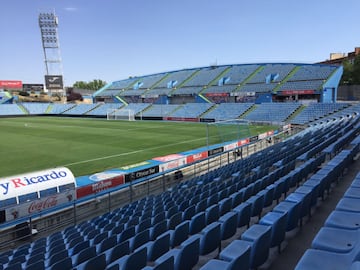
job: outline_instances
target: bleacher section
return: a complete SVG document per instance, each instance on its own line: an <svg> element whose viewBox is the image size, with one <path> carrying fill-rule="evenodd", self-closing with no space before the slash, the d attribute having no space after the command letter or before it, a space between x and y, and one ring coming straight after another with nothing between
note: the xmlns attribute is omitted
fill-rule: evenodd
<svg viewBox="0 0 360 270"><path fill-rule="evenodd" d="M34 115L38 115L45 114L50 104L51 103L21 103L22 106L27 110L29 114Z"/></svg>
<svg viewBox="0 0 360 270"><path fill-rule="evenodd" d="M213 106L215 104L205 103L187 103L172 113L169 114L170 117L179 118L197 118L199 117Z"/></svg>
<svg viewBox="0 0 360 270"><path fill-rule="evenodd" d="M92 110L98 106L100 105L98 104L78 104L78 105L73 107L70 109L63 112L64 115L83 115Z"/></svg>
<svg viewBox="0 0 360 270"><path fill-rule="evenodd" d="M54 114L56 115L61 114L66 111L78 105L74 104L60 104L56 103L56 104L49 105L51 106L51 110L50 108L49 114Z"/></svg>
<svg viewBox="0 0 360 270"><path fill-rule="evenodd" d="M303 110L293 119L291 121L292 124L301 124L309 123L313 121L318 120L330 114L332 114L338 111L342 110L348 106L347 104L337 103L312 103L314 104L310 104Z"/></svg>
<svg viewBox="0 0 360 270"><path fill-rule="evenodd" d="M219 93L248 92L263 93L267 92L282 95L282 91L302 91L306 90L317 91L322 91L322 87L339 67L338 66L302 64L278 63L266 63L262 64L226 65L175 71L132 78L127 80L115 82L96 95L104 97L118 95L125 96L139 96L144 95L148 96L165 95L170 97L173 95L184 95L193 96L201 93Z"/></svg>
<svg viewBox="0 0 360 270"><path fill-rule="evenodd" d="M125 270L148 269L186 270L195 269L210 270L217 269L256 269L266 263L272 249L282 250L281 244L287 239L287 232L295 232L316 208L317 201L324 197L341 174L351 163L355 155L359 153L359 116L339 119L312 126L292 137L249 156L178 184L162 194L149 196L97 217L80 223L9 251L0 254L1 267L5 269L121 269ZM354 260L358 259L358 224L356 215L359 211L358 182L355 178L353 185L339 203L336 210L343 216L336 216L329 221L314 240L312 254L308 253L300 262L297 269L325 269L349 269ZM336 142L340 147L333 157L327 158L327 148Z"/></svg>
<svg viewBox="0 0 360 270"><path fill-rule="evenodd" d="M253 110L248 114L244 116L244 119L252 121L257 121L280 122L285 122L287 118L289 118L300 106L300 104L294 103L261 103L263 104L259 104L255 105L255 109Z"/></svg>
<svg viewBox="0 0 360 270"><path fill-rule="evenodd" d="M244 113L252 107L254 105L251 103L222 103L218 105L217 104L216 108L205 114L201 117L208 119L215 119L215 121L219 121L223 120L234 119L238 118Z"/></svg>
<svg viewBox="0 0 360 270"><path fill-rule="evenodd" d="M19 106L16 104L2 104L0 107L0 115L4 116L9 115L24 115L25 113L25 112L21 110Z"/></svg>
<svg viewBox="0 0 360 270"><path fill-rule="evenodd" d="M124 104L114 103L109 103L105 104L101 104L100 106L98 106L92 110L86 113L86 115L97 116L102 116L106 117L107 115L108 110L114 109L118 109L122 107L123 105Z"/></svg>
<svg viewBox="0 0 360 270"><path fill-rule="evenodd" d="M154 104L151 106L142 113L142 116L145 117L160 117L167 116L177 109L180 105L174 104Z"/></svg>

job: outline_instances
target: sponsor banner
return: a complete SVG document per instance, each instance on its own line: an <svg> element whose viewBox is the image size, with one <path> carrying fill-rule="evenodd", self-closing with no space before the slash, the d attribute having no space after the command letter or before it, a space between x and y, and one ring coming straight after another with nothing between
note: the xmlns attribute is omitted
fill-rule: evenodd
<svg viewBox="0 0 360 270"><path fill-rule="evenodd" d="M176 160L173 160L163 164L160 164L159 167L160 171L163 172L173 169L175 169L183 166L187 164L186 161L186 157L181 158Z"/></svg>
<svg viewBox="0 0 360 270"><path fill-rule="evenodd" d="M79 198L87 196L93 194L121 185L125 183L123 175L120 175L113 178L99 181L95 183L77 188L77 198Z"/></svg>
<svg viewBox="0 0 360 270"><path fill-rule="evenodd" d="M267 137L267 132L264 133L260 134L259 133L258 138L259 140L263 139Z"/></svg>
<svg viewBox="0 0 360 270"><path fill-rule="evenodd" d="M249 142L251 142L249 143L257 141L259 139L257 135L255 136L253 136L249 138Z"/></svg>
<svg viewBox="0 0 360 270"><path fill-rule="evenodd" d="M68 190L65 192L59 193L57 194L28 202L13 206L5 210L6 221L16 220L15 219L38 213L53 207L69 202L73 201L75 198L75 190Z"/></svg>
<svg viewBox="0 0 360 270"><path fill-rule="evenodd" d="M64 167L57 168L46 170L29 173L21 175L8 177L0 180L0 200L10 198L43 190L59 186L68 184L73 183L75 184L75 179L71 171Z"/></svg>
<svg viewBox="0 0 360 270"><path fill-rule="evenodd" d="M170 155L158 157L153 158L153 160L159 161L162 162L166 162L182 158L184 157L184 155L178 154L170 154Z"/></svg>
<svg viewBox="0 0 360 270"><path fill-rule="evenodd" d="M249 138L248 138L241 140L238 142L239 146L242 146L250 143L250 142Z"/></svg>
<svg viewBox="0 0 360 270"><path fill-rule="evenodd" d="M45 81L46 89L50 90L63 89L63 79L62 75L45 75Z"/></svg>
<svg viewBox="0 0 360 270"><path fill-rule="evenodd" d="M208 156L208 152L206 151L202 152L201 152L194 154L192 154L186 157L186 160L187 164L202 160L207 158Z"/></svg>
<svg viewBox="0 0 360 270"><path fill-rule="evenodd" d="M280 94L285 95L302 95L311 94L315 94L315 91L313 90L284 90L280 92L282 93Z"/></svg>
<svg viewBox="0 0 360 270"><path fill-rule="evenodd" d="M14 80L0 80L0 88L9 89L22 89L23 85L22 86L22 81Z"/></svg>
<svg viewBox="0 0 360 270"><path fill-rule="evenodd" d="M220 96L229 96L229 93L206 93L205 96L213 97Z"/></svg>
<svg viewBox="0 0 360 270"><path fill-rule="evenodd" d="M191 118L175 117L164 117L164 120L169 121L178 121L193 122L199 122L199 119L197 118Z"/></svg>
<svg viewBox="0 0 360 270"><path fill-rule="evenodd" d="M155 166L141 170L135 171L126 175L125 176L125 182L129 182L132 181L155 174L159 172L159 166Z"/></svg>
<svg viewBox="0 0 360 270"><path fill-rule="evenodd" d="M239 146L238 143L239 142L233 142L235 143L228 144L224 146L224 151L228 151L236 148Z"/></svg>
<svg viewBox="0 0 360 270"><path fill-rule="evenodd" d="M224 147L217 147L219 148L215 148L208 151L208 155L209 157L220 153L224 152Z"/></svg>

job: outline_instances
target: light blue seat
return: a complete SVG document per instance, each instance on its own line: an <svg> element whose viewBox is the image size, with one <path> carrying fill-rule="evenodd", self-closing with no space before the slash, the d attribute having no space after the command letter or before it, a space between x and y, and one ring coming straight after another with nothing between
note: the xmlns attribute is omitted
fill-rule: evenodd
<svg viewBox="0 0 360 270"><path fill-rule="evenodd" d="M205 255L210 253L217 249L220 251L221 243L221 223L217 222L213 222L205 227L201 232L199 235L201 236L200 239L200 255Z"/></svg>
<svg viewBox="0 0 360 270"><path fill-rule="evenodd" d="M325 251L326 250L307 249L303 255L300 259L295 268L295 270L308 270L331 269L348 269L351 267L353 260L353 254L340 253Z"/></svg>
<svg viewBox="0 0 360 270"><path fill-rule="evenodd" d="M281 243L284 241L286 232L287 222L287 213L285 212L281 213L277 212L269 212L261 218L259 222L259 224L271 226L272 230L271 231L271 243L270 247L273 247L278 246L278 251L280 254L281 250Z"/></svg>
<svg viewBox="0 0 360 270"><path fill-rule="evenodd" d="M338 203L335 209L338 210L351 212L355 212L360 213L360 201L359 199L351 198L345 198L343 197Z"/></svg>
<svg viewBox="0 0 360 270"><path fill-rule="evenodd" d="M273 210L274 212L287 213L287 231L290 231L294 229L298 226L300 215L300 210L301 202L300 202L281 201L277 206L275 206Z"/></svg>
<svg viewBox="0 0 360 270"><path fill-rule="evenodd" d="M325 222L325 226L328 227L340 228L343 229L356 230L360 229L360 213L341 211L335 210L330 213L330 214Z"/></svg>
<svg viewBox="0 0 360 270"><path fill-rule="evenodd" d="M300 209L299 214L300 226L302 226L302 218L306 216L311 216L311 202L312 196L311 191L310 189L307 193L303 193L293 192L286 197L285 201L296 202L294 203L300 202Z"/></svg>
<svg viewBox="0 0 360 270"><path fill-rule="evenodd" d="M349 253L355 249L358 251L360 250L359 240L359 232L356 230L350 230L342 229L327 227L322 227L316 235L312 242L312 248L317 249L324 250L337 253Z"/></svg>
<svg viewBox="0 0 360 270"><path fill-rule="evenodd" d="M250 268L256 269L256 268L265 263L268 258L271 241L271 226L262 225L258 224L253 224L250 228L245 231L241 236L241 240L247 241L251 246L250 264Z"/></svg>
<svg viewBox="0 0 360 270"><path fill-rule="evenodd" d="M234 240L226 247L221 252L218 259L213 259L209 261L202 267L199 269L206 270L230 269L233 270L246 270L250 268L250 263L251 245L246 241L238 240Z"/></svg>
<svg viewBox="0 0 360 270"><path fill-rule="evenodd" d="M200 235L191 235L187 240L183 242L179 248L175 248L170 250L155 261L156 264L159 264L166 260L170 257L174 257L174 270L191 270L197 263L199 259Z"/></svg>

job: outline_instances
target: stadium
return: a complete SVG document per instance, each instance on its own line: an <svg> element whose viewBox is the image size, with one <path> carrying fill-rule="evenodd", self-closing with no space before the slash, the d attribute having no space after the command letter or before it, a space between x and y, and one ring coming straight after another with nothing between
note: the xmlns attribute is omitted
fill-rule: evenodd
<svg viewBox="0 0 360 270"><path fill-rule="evenodd" d="M0 269L49 269L194 270L301 269L358 269L360 209L360 160L360 103L355 101L338 102L338 89L345 69L341 64L266 62L259 63L212 65L129 77L111 82L91 93L81 102L64 102L62 75L45 74L45 85L51 96L60 99L21 100L18 92L6 89L24 89L20 81L0 81L0 107L0 147L2 151L0 177ZM60 59L47 59L47 51L58 49L57 16L41 13L39 19L46 65L60 64Z"/></svg>
<svg viewBox="0 0 360 270"><path fill-rule="evenodd" d="M15 171L3 171L1 208L2 248L6 250L10 244L16 246L0 255L3 269L55 269L66 266L78 269L118 269L119 264L124 269L216 269L246 269L264 267L283 249L281 244L304 226L324 200L328 199L346 170L350 171L359 150L359 104L336 103L336 92L342 72L342 66L308 64L267 63L259 64L216 66L167 72L112 82L93 94L93 104L25 103L13 102L11 95L3 96L0 111L4 140L22 146L29 144L33 147L23 151L28 153L21 176L10 177ZM340 217L348 215L356 220L349 212L356 212L356 192L358 176L353 176L353 182L315 239L313 245L299 262L297 269L308 269L323 262L322 256L332 252L340 256L341 244L334 246L334 231L355 226ZM65 145L58 139L68 133L69 138L79 138L87 145L83 149L79 141L77 145L84 156L74 153L75 160L63 159L61 149ZM30 161L44 155L42 144L54 150L52 156L60 158L55 164L44 163L40 168L25 167ZM118 153L101 152L101 148L107 148L105 137L132 148L136 158L118 145L108 145ZM30 224L37 234L25 233L29 228L23 224ZM96 153L86 150L91 142ZM350 254L343 260L351 265ZM147 147L150 153L138 152ZM141 144L149 139L154 141L150 144ZM94 141L94 136L99 142L99 149ZM59 138L49 131L59 133Z"/></svg>

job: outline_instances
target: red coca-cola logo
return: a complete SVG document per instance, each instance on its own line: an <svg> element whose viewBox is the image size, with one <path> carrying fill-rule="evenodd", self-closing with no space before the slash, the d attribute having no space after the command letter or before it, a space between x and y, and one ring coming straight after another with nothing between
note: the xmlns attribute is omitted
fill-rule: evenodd
<svg viewBox="0 0 360 270"><path fill-rule="evenodd" d="M43 201L35 201L31 203L28 209L28 213L38 212L45 209L56 206L57 204L57 198L56 196L52 196L47 198Z"/></svg>

